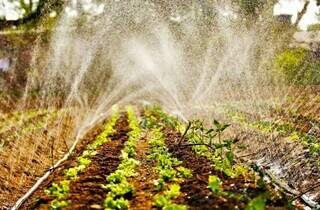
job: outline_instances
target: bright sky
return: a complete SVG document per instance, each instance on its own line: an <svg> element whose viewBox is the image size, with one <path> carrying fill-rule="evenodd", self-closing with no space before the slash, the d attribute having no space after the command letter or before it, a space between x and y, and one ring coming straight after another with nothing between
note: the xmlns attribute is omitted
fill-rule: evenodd
<svg viewBox="0 0 320 210"><path fill-rule="evenodd" d="M292 20L294 23L297 17L297 13L302 10L304 4L304 0L280 0L278 4L275 5L274 9L274 13L275 15L282 14L292 14L293 16ZM316 0L310 0L310 3L307 10L307 13L305 14L300 22L299 26L302 30L306 30L309 24L319 23L319 18L315 15L320 12L320 8L316 6Z"/></svg>
<svg viewBox="0 0 320 210"><path fill-rule="evenodd" d="M293 16L292 21L294 22L297 16L297 12L303 8L304 0L279 0L279 3L276 4L274 8L274 15L283 14L292 14ZM9 20L14 20L20 18L22 15L21 11L18 10L19 6L18 1L0 0L3 3L0 3L0 16L4 16ZM316 15L320 10L316 5L316 0L311 0L306 13L300 22L299 27L304 30L307 30L308 25L316 23L320 21ZM91 3L91 0L81 0L86 3L84 9L92 10L92 5L87 3ZM103 5L99 5L97 8L101 14L101 9L103 12ZM40 0L33 0L34 2L38 2ZM75 2L78 0L72 0Z"/></svg>

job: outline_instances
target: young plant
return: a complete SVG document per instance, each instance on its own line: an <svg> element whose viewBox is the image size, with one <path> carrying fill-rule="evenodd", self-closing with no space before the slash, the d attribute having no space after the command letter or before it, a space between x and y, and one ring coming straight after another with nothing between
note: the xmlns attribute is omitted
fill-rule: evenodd
<svg viewBox="0 0 320 210"><path fill-rule="evenodd" d="M219 194L223 191L221 186L222 184L221 180L216 176L214 175L210 175L212 176L209 176L208 184L208 188L214 193Z"/></svg>
<svg viewBox="0 0 320 210"><path fill-rule="evenodd" d="M96 149L111 139L107 137L114 132L113 128L118 118L118 114L116 111L111 118L111 120L105 124L104 130L95 140L92 144L88 145L86 149L81 156L77 158L77 162L76 166L69 168L64 171L65 180L61 181L59 184L53 183L49 188L45 190L46 194L54 198L50 205L52 209L57 209L65 207L70 203L64 199L68 196L69 190L69 185L71 180L77 179L80 173L84 171L91 162L90 158L91 158L97 154Z"/></svg>
<svg viewBox="0 0 320 210"><path fill-rule="evenodd" d="M267 200L265 196L259 196L255 198L250 201L246 207L245 210L265 210L265 208Z"/></svg>
<svg viewBox="0 0 320 210"><path fill-rule="evenodd" d="M127 209L129 205L129 201L124 198L129 197L133 195L134 191L133 187L127 180L127 178L136 176L135 168L140 162L134 159L136 155L136 146L141 136L141 132L138 121L133 110L130 106L127 110L128 116L129 126L131 130L128 134L128 139L123 150L121 152L120 156L122 160L118 167L116 171L110 174L107 178L107 184L102 186L102 187L108 191L105 199L104 204L105 209Z"/></svg>
<svg viewBox="0 0 320 210"><path fill-rule="evenodd" d="M154 181L156 189L159 193L154 197L154 205L158 208L163 209L182 210L187 209L185 205L174 204L173 201L175 199L179 196L180 192L180 188L179 183L183 181L186 178L190 178L192 175L192 171L180 165L182 162L172 156L168 151L165 145L165 141L164 136L160 129L158 128L151 131L152 135L148 142L150 146L150 153L148 157L156 162L156 171L160 179Z"/></svg>
<svg viewBox="0 0 320 210"><path fill-rule="evenodd" d="M173 185L170 185L168 190L164 191L163 194L157 194L154 199L155 201L155 206L158 208L166 210L168 209L177 210L185 210L188 208L184 205L180 205L172 203L172 200L177 198L180 194L180 186L176 184L171 184Z"/></svg>

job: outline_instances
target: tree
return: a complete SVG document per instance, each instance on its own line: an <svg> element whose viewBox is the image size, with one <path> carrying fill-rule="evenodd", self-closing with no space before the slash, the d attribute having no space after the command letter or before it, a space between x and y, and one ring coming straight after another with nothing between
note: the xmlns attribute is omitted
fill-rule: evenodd
<svg viewBox="0 0 320 210"><path fill-rule="evenodd" d="M17 26L23 24L25 24L31 22L36 22L40 20L43 15L48 14L51 10L53 8L59 8L61 9L63 4L63 0L39 0L37 4L35 6L35 2L32 1L34 0L28 0L29 3L26 3L25 0L11 0L11 2L17 2L20 7L19 9L21 10L23 14L21 18L19 18L16 20L12 20L0 19L0 30L10 26Z"/></svg>
<svg viewBox="0 0 320 210"><path fill-rule="evenodd" d="M299 12L298 13L297 18L294 24L295 27L297 27L300 22L302 18L306 13L308 8L308 6L310 3L310 1L308 0L306 0L304 4L303 9ZM319 1L320 3L320 0L318 0L317 0L317 4L318 2Z"/></svg>

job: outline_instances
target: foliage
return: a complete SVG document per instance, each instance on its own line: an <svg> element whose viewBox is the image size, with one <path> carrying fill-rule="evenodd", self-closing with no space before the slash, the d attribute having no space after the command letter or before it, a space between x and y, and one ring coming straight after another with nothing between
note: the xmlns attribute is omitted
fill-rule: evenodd
<svg viewBox="0 0 320 210"><path fill-rule="evenodd" d="M160 128L152 128L152 134L148 142L150 146L150 152L148 156L149 159L156 161L156 171L159 177L157 181L156 179L154 182L156 189L159 193L154 197L154 203L157 208L175 210L185 210L187 206L175 204L171 201L180 195L180 188L179 183L183 181L186 178L192 177L192 171L180 165L182 162L172 156L169 152L165 145L165 141L164 136ZM167 186L169 182L171 185Z"/></svg>
<svg viewBox="0 0 320 210"><path fill-rule="evenodd" d="M60 209L67 207L70 203L67 201L62 200L62 201L57 200L53 200L50 205L51 209L55 210Z"/></svg>
<svg viewBox="0 0 320 210"><path fill-rule="evenodd" d="M51 203L51 208L56 209L62 208L67 206L70 203L64 200L68 196L70 180L77 179L79 174L84 171L91 162L90 158L97 154L96 149L111 139L107 138L110 134L114 132L113 128L119 116L117 111L113 110L115 111L110 120L105 124L104 131L100 134L98 136L92 144L88 145L86 150L83 152L81 156L77 158L77 162L76 166L69 168L64 171L65 180L61 181L60 184L53 183L49 188L45 190L46 194L55 198Z"/></svg>
<svg viewBox="0 0 320 210"><path fill-rule="evenodd" d="M216 120L213 121L212 127L205 127L203 121L197 120L191 122L190 130L187 132L186 137L190 142L194 144L193 149L200 155L205 156L213 162L216 169L224 172L227 176L234 177L238 176L244 172L243 167L239 165L234 165L234 154L232 149L232 145L236 142L236 139L222 139L221 137L222 133L231 125L221 123ZM211 150L207 149L210 148Z"/></svg>
<svg viewBox="0 0 320 210"><path fill-rule="evenodd" d="M248 118L245 114L237 113L229 113L229 114L232 118L234 120L249 127L260 131L266 133L271 133L276 132L280 135L287 137L290 140L295 141L299 141L306 145L309 149L310 154L315 155L320 154L320 145L317 140L317 137L312 134L308 133L304 133L299 131L295 128L294 124L289 122L274 121L258 120L255 121Z"/></svg>
<svg viewBox="0 0 320 210"><path fill-rule="evenodd" d="M60 209L69 205L69 202L64 200L67 195L68 195L69 191L69 187L70 181L66 180L62 181L58 184L54 183L47 189L45 191L46 194L53 197L55 199L51 201L50 205L51 209Z"/></svg>
<svg viewBox="0 0 320 210"><path fill-rule="evenodd" d="M266 202L267 200L265 196L259 196L251 200L245 209L246 210L264 210L266 205Z"/></svg>
<svg viewBox="0 0 320 210"><path fill-rule="evenodd" d="M46 190L45 191L46 194L56 198L59 199L60 199L64 198L69 191L69 185L70 181L66 180L65 180L63 181L62 181L58 184L54 183Z"/></svg>
<svg viewBox="0 0 320 210"><path fill-rule="evenodd" d="M134 110L129 106L127 110L128 116L129 126L131 130L128 134L128 139L123 150L121 152L121 156L122 160L118 167L116 171L110 174L107 178L107 184L102 187L108 191L108 192L104 202L105 209L124 209L128 208L129 202L123 197L131 195L134 193L134 189L132 185L127 181L127 178L136 176L135 168L140 162L134 159L136 152L136 145L141 136L141 132L138 121L135 115Z"/></svg>
<svg viewBox="0 0 320 210"><path fill-rule="evenodd" d="M123 198L124 197L118 198L116 199L111 197L107 197L104 202L105 210L123 209L127 209L129 206L129 201Z"/></svg>
<svg viewBox="0 0 320 210"><path fill-rule="evenodd" d="M291 84L320 84L320 62L311 60L310 56L306 50L301 48L297 48L293 49L288 49L276 55L274 63L276 73L282 77L286 83Z"/></svg>
<svg viewBox="0 0 320 210"><path fill-rule="evenodd" d="M319 23L317 24L313 24L308 26L307 31L320 31L320 24Z"/></svg>
<svg viewBox="0 0 320 210"><path fill-rule="evenodd" d="M214 175L210 175L208 181L208 187L213 193L220 194L222 191L221 185L222 183L220 179L216 176Z"/></svg>
<svg viewBox="0 0 320 210"><path fill-rule="evenodd" d="M172 157L168 150L165 146L164 139L162 132L158 129L153 129L152 132L153 133L152 137L149 141L149 145L151 146L150 150L150 154L147 157L151 159L157 161L156 164L156 170L159 175L159 179L155 182L156 186L156 189L159 191L163 189L164 185L164 183L171 181L179 181L180 178L187 178L192 176L192 171L182 166L179 165L181 165L181 161L180 161L176 158Z"/></svg>
<svg viewBox="0 0 320 210"><path fill-rule="evenodd" d="M247 16L255 16L257 15L259 10L261 9L265 1L259 0L234 0L234 2L235 2L239 5L241 13L242 13Z"/></svg>
<svg viewBox="0 0 320 210"><path fill-rule="evenodd" d="M176 198L180 195L180 186L177 184L174 184L170 185L168 190L164 191L163 194L157 194L154 199L155 199L155 205L158 209L159 208L166 210L185 210L188 208L184 205L180 205L172 203L172 200Z"/></svg>
<svg viewBox="0 0 320 210"><path fill-rule="evenodd" d="M157 106L152 106L154 107L147 107L144 111L144 116L141 122L141 127L144 128L160 128L164 126L169 126L167 127L173 128L177 127L178 123L178 121L176 117L170 116L163 112L161 108Z"/></svg>

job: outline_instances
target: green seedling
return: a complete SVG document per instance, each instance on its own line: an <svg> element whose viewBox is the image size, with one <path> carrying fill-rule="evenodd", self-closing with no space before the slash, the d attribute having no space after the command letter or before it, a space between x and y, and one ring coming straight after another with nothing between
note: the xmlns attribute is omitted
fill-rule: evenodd
<svg viewBox="0 0 320 210"><path fill-rule="evenodd" d="M191 178L192 176L192 170L186 168L181 166L180 166L178 167L177 168L178 173L177 175L178 177L185 178Z"/></svg>
<svg viewBox="0 0 320 210"><path fill-rule="evenodd" d="M250 201L245 209L246 210L265 210L266 202L267 200L265 196L259 196L255 198Z"/></svg>
<svg viewBox="0 0 320 210"><path fill-rule="evenodd" d="M58 184L54 183L46 190L45 191L46 194L55 198L60 199L64 198L68 193L69 191L69 187L70 181L65 180L63 181L62 181Z"/></svg>
<svg viewBox="0 0 320 210"><path fill-rule="evenodd" d="M56 210L64 208L69 206L70 204L70 202L68 201L63 201L65 200L60 201L55 199L56 200L51 201L50 206L51 209Z"/></svg>
<svg viewBox="0 0 320 210"><path fill-rule="evenodd" d="M129 206L129 201L121 197L122 198L115 199L111 197L107 197L104 201L104 204L105 210L113 210L117 209L118 210L127 209Z"/></svg>
<svg viewBox="0 0 320 210"><path fill-rule="evenodd" d="M180 195L180 186L176 184L172 184L174 185L170 185L169 189L163 192L163 194L159 194L155 196L155 205L157 208L173 210L183 210L187 209L187 207L183 205L174 204L173 205L172 200L176 198Z"/></svg>
<svg viewBox="0 0 320 210"><path fill-rule="evenodd" d="M221 184L222 186L222 183L220 179L216 176L215 175L211 175L210 177L209 175L208 183L208 187L213 193L217 194L221 194L223 192L222 188Z"/></svg>

